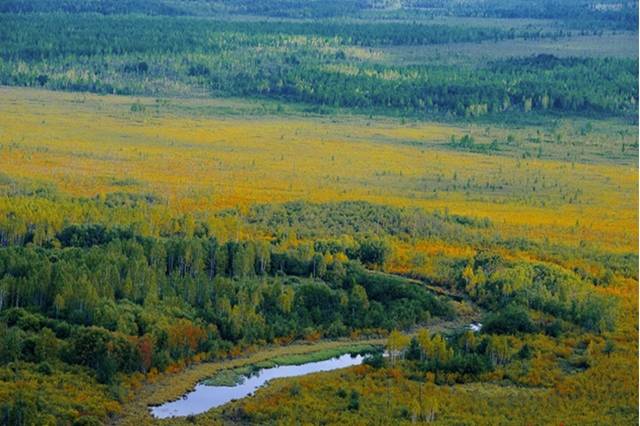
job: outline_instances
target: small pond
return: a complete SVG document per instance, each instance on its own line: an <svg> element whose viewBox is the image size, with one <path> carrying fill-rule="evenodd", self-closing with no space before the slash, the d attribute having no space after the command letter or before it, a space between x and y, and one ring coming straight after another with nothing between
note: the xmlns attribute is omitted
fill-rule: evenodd
<svg viewBox="0 0 640 426"><path fill-rule="evenodd" d="M346 354L341 356L326 360L297 365L280 366L262 369L243 379L240 383L234 386L211 386L203 384L196 385L195 389L184 395L181 399L150 408L152 415L157 418L164 418L193 415L199 414L232 401L251 395L257 389L272 379L300 376L312 373L333 370L361 364L365 358L361 355Z"/></svg>

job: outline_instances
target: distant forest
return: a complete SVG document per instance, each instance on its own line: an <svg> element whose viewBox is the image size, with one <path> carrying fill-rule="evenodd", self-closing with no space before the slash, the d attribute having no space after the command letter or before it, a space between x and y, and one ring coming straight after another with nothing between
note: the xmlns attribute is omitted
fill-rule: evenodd
<svg viewBox="0 0 640 426"><path fill-rule="evenodd" d="M385 11L393 13L417 13L428 16L454 16L507 18L560 19L587 26L595 20L612 27L636 30L638 23L637 12L638 4L636 0L627 1L605 0L598 1L576 0L553 1L505 0L474 0L470 1L448 0L263 0L195 0L191 1L179 0L89 0L80 2L71 0L5 0L0 5L0 13L51 12L117 14L139 13L157 15L209 15L222 13L292 18L327 18L345 16L358 16L369 11Z"/></svg>
<svg viewBox="0 0 640 426"><path fill-rule="evenodd" d="M559 58L552 55L541 55L525 58L506 58L483 64L452 65L438 62L409 65L400 65L368 58L371 47L444 44L454 42L490 43L502 40L556 39L571 36L571 31L534 28L511 28L479 26L459 26L411 22L394 23L380 22L323 21L312 23L281 21L223 21L189 17L105 16L92 14L4 15L0 16L0 84L113 94L162 96L189 93L254 97L301 103L318 108L348 108L366 112L463 117L551 111L561 113L625 115L633 118L637 110L637 58Z"/></svg>

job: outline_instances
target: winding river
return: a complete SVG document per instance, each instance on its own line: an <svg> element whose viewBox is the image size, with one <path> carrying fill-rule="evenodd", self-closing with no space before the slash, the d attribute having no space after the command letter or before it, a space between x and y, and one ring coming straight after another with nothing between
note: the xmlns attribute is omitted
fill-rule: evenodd
<svg viewBox="0 0 640 426"><path fill-rule="evenodd" d="M300 365L280 366L262 369L248 377L245 377L241 383L234 386L211 386L203 384L196 385L195 389L184 395L181 399L150 408L151 414L157 418L167 418L200 414L214 408L225 404L233 400L240 399L250 395L270 380L278 378L295 377L317 372L329 371L361 364L365 358L361 355L346 354L335 358L322 361L312 362Z"/></svg>

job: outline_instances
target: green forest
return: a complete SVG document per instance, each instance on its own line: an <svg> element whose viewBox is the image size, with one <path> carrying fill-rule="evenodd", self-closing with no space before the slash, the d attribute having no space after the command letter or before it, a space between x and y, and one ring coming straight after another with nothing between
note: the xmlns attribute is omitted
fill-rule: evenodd
<svg viewBox="0 0 640 426"><path fill-rule="evenodd" d="M278 101L302 103L317 109L345 108L363 111L422 116L456 117L501 116L505 113L545 112L636 116L637 112L637 59L607 58L561 58L543 54L526 58L507 58L479 64L451 65L444 63L428 63L403 66L368 58L367 48L406 45L427 45L466 42L482 43L479 48L489 49L496 41L519 39L560 39L571 37L571 30L449 26L427 23L345 22L337 21L306 23L282 21L213 21L207 18L86 15L83 19L67 14L20 16L0 14L0 58L0 83L58 90L86 91L107 94L164 96L186 91L225 96L265 98Z"/></svg>

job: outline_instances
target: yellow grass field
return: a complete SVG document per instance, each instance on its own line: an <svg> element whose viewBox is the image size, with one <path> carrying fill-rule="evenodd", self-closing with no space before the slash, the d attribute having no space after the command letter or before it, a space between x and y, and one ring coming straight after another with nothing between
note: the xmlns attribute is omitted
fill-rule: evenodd
<svg viewBox="0 0 640 426"><path fill-rule="evenodd" d="M53 185L62 194L90 197L116 191L151 193L166 200L166 212L203 214L225 208L246 206L256 203L296 200L325 201L356 199L379 203L445 210L457 214L490 218L506 236L521 236L577 245L584 241L613 251L637 252L638 173L636 166L611 162L577 162L453 151L445 145L451 136L479 132L479 128L350 116L283 116L255 113L251 102L230 100L169 100L57 93L30 89L0 88L0 171L13 178ZM0 198L0 209L18 208L19 199ZM148 225L153 233L153 218Z"/></svg>

